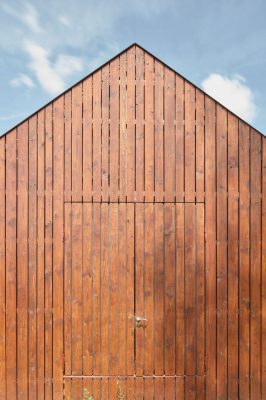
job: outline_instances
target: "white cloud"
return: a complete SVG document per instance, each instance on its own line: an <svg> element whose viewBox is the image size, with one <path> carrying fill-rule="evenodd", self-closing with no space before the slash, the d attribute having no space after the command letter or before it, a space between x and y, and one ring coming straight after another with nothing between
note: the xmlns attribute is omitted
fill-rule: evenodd
<svg viewBox="0 0 266 400"><path fill-rule="evenodd" d="M58 18L59 22L60 22L67 27L70 27L71 25L70 21L66 16L62 15L61 14Z"/></svg>
<svg viewBox="0 0 266 400"><path fill-rule="evenodd" d="M31 41L24 41L24 48L30 58L30 62L29 66L36 76L41 86L49 93L53 95L60 93L64 90L66 85L65 78L71 74L75 72L83 70L83 63L81 58L63 54L59 54L57 58L56 62L52 63L50 59L50 52L43 47Z"/></svg>
<svg viewBox="0 0 266 400"><path fill-rule="evenodd" d="M247 86L245 78L240 75L236 74L231 78L226 77L219 74L213 73L208 76L202 83L202 87L207 93L225 106L233 112L245 120L251 122L255 120L257 109L254 100L254 95L250 88Z"/></svg>
<svg viewBox="0 0 266 400"><path fill-rule="evenodd" d="M24 85L30 88L33 88L35 85L32 79L27 75L23 73L19 73L18 76L10 81L11 86L18 87L20 87Z"/></svg>
<svg viewBox="0 0 266 400"><path fill-rule="evenodd" d="M13 8L7 4L2 4L2 9L8 14L14 17L25 25L32 31L35 33L42 33L43 31L40 24L39 20L39 16L37 10L29 3L25 2L24 4L23 2L23 8L24 9L20 10Z"/></svg>

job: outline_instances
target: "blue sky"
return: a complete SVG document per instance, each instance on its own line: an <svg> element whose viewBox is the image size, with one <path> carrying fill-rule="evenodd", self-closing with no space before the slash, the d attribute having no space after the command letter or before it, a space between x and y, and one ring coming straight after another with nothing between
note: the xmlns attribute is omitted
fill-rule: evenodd
<svg viewBox="0 0 266 400"><path fill-rule="evenodd" d="M0 0L0 135L6 131L57 95L135 41L164 61L191 81L202 88L260 131L266 134L266 4L265 0L127 0L56 0L36 1Z"/></svg>

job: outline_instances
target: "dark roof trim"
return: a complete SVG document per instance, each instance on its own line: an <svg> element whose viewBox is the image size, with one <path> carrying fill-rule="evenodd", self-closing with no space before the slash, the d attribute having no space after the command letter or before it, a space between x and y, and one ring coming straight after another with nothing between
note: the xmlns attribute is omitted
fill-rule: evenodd
<svg viewBox="0 0 266 400"><path fill-rule="evenodd" d="M217 104L221 106L221 107L229 112L247 125L251 128L256 132L264 137L266 136L261 132L252 126L247 122L211 96L199 87L186 78L181 74L168 65L163 61L137 43L135 42L130 45L126 48L104 63L84 77L54 98L44 105L11 128L0 136L0 140L12 131L35 115L48 106L54 102L59 98L64 95L69 91L73 89L73 88L81 83L86 79L110 63L115 59L119 57L130 49L135 46L139 48L169 69L193 86L206 96L213 100Z"/></svg>

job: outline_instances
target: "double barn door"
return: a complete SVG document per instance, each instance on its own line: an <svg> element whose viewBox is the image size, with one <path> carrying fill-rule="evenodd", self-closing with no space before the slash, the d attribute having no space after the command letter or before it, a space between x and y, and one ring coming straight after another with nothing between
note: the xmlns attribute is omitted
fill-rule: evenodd
<svg viewBox="0 0 266 400"><path fill-rule="evenodd" d="M116 399L119 392L131 399L160 399L191 398L203 396L205 368L204 363L205 300L204 235L204 204L190 203L65 203L64 307L64 390L66 399L81 400L84 389L96 399Z"/></svg>

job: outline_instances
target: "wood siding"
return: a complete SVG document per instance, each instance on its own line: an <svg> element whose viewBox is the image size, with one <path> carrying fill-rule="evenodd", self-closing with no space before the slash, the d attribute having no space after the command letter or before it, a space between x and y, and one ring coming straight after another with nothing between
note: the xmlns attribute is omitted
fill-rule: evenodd
<svg viewBox="0 0 266 400"><path fill-rule="evenodd" d="M22 123L0 139L0 400L46 400L79 399L85 386L97 398L115 400L118 376L128 399L232 399L253 400L266 399L266 138L139 46L133 45ZM154 317L146 330L132 329L124 313L127 303L135 311L145 309ZM106 276L106 264L120 265L122 273L119 282L124 292L117 291L117 275ZM203 230L193 228L183 220L192 221L195 208L202 219ZM112 340L101 332L103 322L113 333L117 328L120 334ZM102 296L91 296L92 265L98 266L92 279ZM146 295L137 297L136 285L147 285ZM94 226L92 242L91 211L102 222ZM126 347L117 345L121 337L130 337ZM191 249L192 244L198 241L202 244L195 255ZM119 312L122 318L110 319L106 307L115 315ZM119 246L130 254L130 263L125 266L125 254ZM110 364L100 358L102 354L109 354ZM183 249L184 235L191 238ZM90 299L83 308L83 295ZM163 346L157 345L156 336L163 342ZM113 252L103 251L113 244ZM81 341L79 326L83 326L83 336ZM91 252L91 261L83 255ZM94 335L88 333L92 324Z"/></svg>

